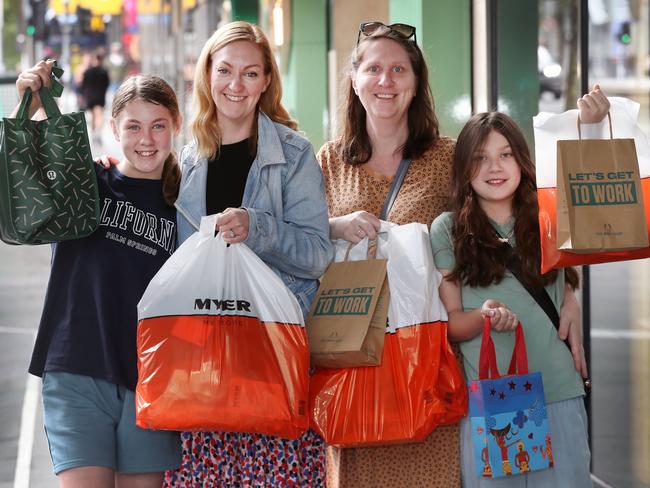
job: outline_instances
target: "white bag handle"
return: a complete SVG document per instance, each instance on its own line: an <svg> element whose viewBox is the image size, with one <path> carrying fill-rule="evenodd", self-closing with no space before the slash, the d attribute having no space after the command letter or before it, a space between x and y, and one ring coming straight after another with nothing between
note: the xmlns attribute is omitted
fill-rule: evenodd
<svg viewBox="0 0 650 488"><path fill-rule="evenodd" d="M201 219L199 231L201 235L206 236L214 235L216 227L217 218L217 214L212 215L204 216Z"/></svg>

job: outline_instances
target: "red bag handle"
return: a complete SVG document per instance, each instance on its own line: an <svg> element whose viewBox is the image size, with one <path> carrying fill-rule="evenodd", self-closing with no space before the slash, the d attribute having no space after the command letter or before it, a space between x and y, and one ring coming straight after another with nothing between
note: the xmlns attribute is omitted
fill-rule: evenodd
<svg viewBox="0 0 650 488"><path fill-rule="evenodd" d="M479 359L479 380L496 379L501 377L497 367L496 355L493 341L490 334L491 328L491 322L489 317L484 317L483 333ZM528 364L527 353L522 325L519 322L515 331L515 343L508 371L508 375L523 374L528 374Z"/></svg>
<svg viewBox="0 0 650 488"><path fill-rule="evenodd" d="M490 318L485 316L484 321L483 333L480 351L479 362L479 380L488 379L495 379L500 377L497 367L494 344L490 335Z"/></svg>

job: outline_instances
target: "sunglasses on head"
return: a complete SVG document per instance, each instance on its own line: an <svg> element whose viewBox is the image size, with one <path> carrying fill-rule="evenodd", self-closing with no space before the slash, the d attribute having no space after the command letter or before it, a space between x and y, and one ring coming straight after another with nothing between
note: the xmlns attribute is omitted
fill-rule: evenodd
<svg viewBox="0 0 650 488"><path fill-rule="evenodd" d="M388 25L378 21L373 21L369 22L360 23L357 41L358 46L362 34L366 37L372 36L377 30L384 27L397 34L407 40L413 38L413 42L417 43L416 34L416 28L410 25L401 23L396 23Z"/></svg>

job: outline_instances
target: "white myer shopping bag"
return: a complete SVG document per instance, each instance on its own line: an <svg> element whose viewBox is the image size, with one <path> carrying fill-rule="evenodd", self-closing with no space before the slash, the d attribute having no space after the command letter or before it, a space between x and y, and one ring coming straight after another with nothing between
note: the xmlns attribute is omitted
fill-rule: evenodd
<svg viewBox="0 0 650 488"><path fill-rule="evenodd" d="M216 216L202 218L200 230L185 241L153 278L138 305L139 324L137 341L139 378L136 390L137 424L144 428L180 430L209 430L255 432L290 438L298 437L308 426L307 410L309 354L301 310L295 297L276 274L252 251L244 244L227 245L220 235L214 236Z"/></svg>

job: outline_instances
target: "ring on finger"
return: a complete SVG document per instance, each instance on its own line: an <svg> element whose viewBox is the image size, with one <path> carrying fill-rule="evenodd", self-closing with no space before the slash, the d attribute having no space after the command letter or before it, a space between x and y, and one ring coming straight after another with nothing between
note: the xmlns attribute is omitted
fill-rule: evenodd
<svg viewBox="0 0 650 488"><path fill-rule="evenodd" d="M365 235L364 231L361 229L359 229L357 233L358 236L360 237L364 237Z"/></svg>
<svg viewBox="0 0 650 488"><path fill-rule="evenodd" d="M229 232L229 237L231 238L235 238L236 236L235 231L231 229Z"/></svg>

